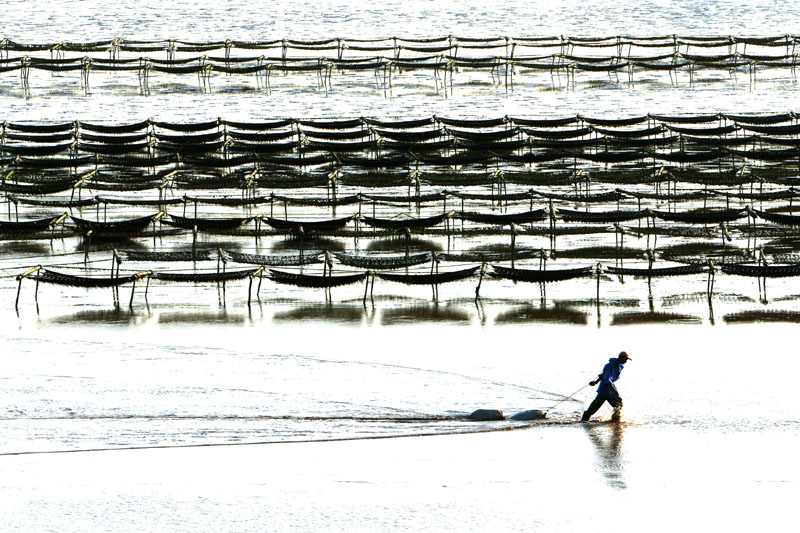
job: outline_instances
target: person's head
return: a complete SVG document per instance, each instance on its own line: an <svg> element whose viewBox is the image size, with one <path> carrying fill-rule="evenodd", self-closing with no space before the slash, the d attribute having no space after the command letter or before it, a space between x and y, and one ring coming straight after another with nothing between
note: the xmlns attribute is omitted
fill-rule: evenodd
<svg viewBox="0 0 800 533"><path fill-rule="evenodd" d="M627 362L627 361L631 359L625 351L621 351L618 356L618 360L623 364Z"/></svg>

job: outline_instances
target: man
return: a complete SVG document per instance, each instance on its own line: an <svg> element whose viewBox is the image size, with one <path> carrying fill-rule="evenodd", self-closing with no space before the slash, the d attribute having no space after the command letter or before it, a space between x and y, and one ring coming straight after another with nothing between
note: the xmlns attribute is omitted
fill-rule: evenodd
<svg viewBox="0 0 800 533"><path fill-rule="evenodd" d="M620 378L620 374L626 362L631 359L625 351L621 351L617 358L611 358L597 378L588 384L592 386L601 383L597 389L597 395L588 408L583 414L582 421L588 421L606 401L613 406L614 410L611 420L616 422L621 419L622 400L614 383Z"/></svg>

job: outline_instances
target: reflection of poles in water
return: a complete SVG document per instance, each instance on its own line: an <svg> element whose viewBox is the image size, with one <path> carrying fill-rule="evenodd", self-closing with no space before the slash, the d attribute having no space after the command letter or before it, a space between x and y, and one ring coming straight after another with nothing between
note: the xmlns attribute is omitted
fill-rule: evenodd
<svg viewBox="0 0 800 533"><path fill-rule="evenodd" d="M597 323L597 327L600 328L601 326L600 296L600 284L602 272L602 264L598 262L596 266L596 274L597 278L596 283L596 305Z"/></svg>
<svg viewBox="0 0 800 533"><path fill-rule="evenodd" d="M197 258L196 250L197 246L198 228L196 224L194 224L192 230L192 259L193 263L196 262Z"/></svg>
<svg viewBox="0 0 800 533"><path fill-rule="evenodd" d="M623 476L625 463L621 446L625 426L621 423L584 424L583 426L595 448L596 457L595 466L606 479L606 483L612 488L623 489L627 487Z"/></svg>
<svg viewBox="0 0 800 533"><path fill-rule="evenodd" d="M431 269L431 276L438 275L439 271L439 258L437 253L435 251L431 252L432 256ZM432 285L433 300L438 302L438 284L434 283Z"/></svg>
<svg viewBox="0 0 800 533"><path fill-rule="evenodd" d="M223 277L222 283L217 282L218 298L219 303L224 307L226 306L226 287L224 279L225 269L226 271L227 260L221 248L218 249L217 274L218 276L220 273L220 265L222 268L221 272Z"/></svg>
<svg viewBox="0 0 800 533"><path fill-rule="evenodd" d="M711 298L708 299L709 315L709 320L711 326L715 325L715 323L713 307Z"/></svg>
<svg viewBox="0 0 800 533"><path fill-rule="evenodd" d="M515 250L516 238L517 228L515 223L510 223L511 245L511 266L512 270L515 269Z"/></svg>
<svg viewBox="0 0 800 533"><path fill-rule="evenodd" d="M539 283L540 293L540 306L543 310L546 304L546 285L543 281ZM548 255L546 251L542 249L540 252L540 257L539 270L542 271L546 270L546 264L548 257Z"/></svg>
<svg viewBox="0 0 800 533"><path fill-rule="evenodd" d="M375 273L372 271L368 271L365 277L365 290L363 300L363 305L366 309L366 303L368 291L371 285L374 287L374 281ZM374 309L374 301L371 290L370 293L370 299L373 304Z"/></svg>
<svg viewBox="0 0 800 533"><path fill-rule="evenodd" d="M324 253L323 273L323 277L332 277L333 263L332 258L330 253L327 249ZM330 286L325 286L325 292L326 302L332 302L332 297L331 290Z"/></svg>
<svg viewBox="0 0 800 533"><path fill-rule="evenodd" d="M602 264L598 262L595 267L596 271L596 305L599 310L600 300L600 285L602 270Z"/></svg>
<svg viewBox="0 0 800 533"><path fill-rule="evenodd" d="M376 313L376 309L373 305L370 310L366 313L367 325L371 326L374 325Z"/></svg>
<svg viewBox="0 0 800 533"><path fill-rule="evenodd" d="M302 274L303 268L303 263L302 259L304 251L304 239L305 233L302 225L297 228L297 232L299 241L299 245L298 250L299 250L300 266L300 271Z"/></svg>
<svg viewBox="0 0 800 533"><path fill-rule="evenodd" d="M710 304L713 294L713 290L715 278L716 268L714 261L710 258L708 261L709 272L708 270L707 287L707 296Z"/></svg>
<svg viewBox="0 0 800 533"><path fill-rule="evenodd" d="M648 275L647 279L648 287L648 297L649 309L651 313L655 313L654 306L654 300L652 292L652 270L653 264L655 257L651 249L647 249L646 255L648 262Z"/></svg>
<svg viewBox="0 0 800 533"><path fill-rule="evenodd" d="M479 319L481 326L486 326L486 314L483 308L483 305L480 299L476 295L475 303ZM486 264L484 262L484 269ZM476 289L477 294L478 289Z"/></svg>
<svg viewBox="0 0 800 533"><path fill-rule="evenodd" d="M758 253L759 254L758 263L763 268L765 276L758 276L757 279L759 290L759 296L761 303L766 304L768 303L767 295L766 290L766 278L767 260L762 248L759 248ZM763 285L763 291L761 290Z"/></svg>

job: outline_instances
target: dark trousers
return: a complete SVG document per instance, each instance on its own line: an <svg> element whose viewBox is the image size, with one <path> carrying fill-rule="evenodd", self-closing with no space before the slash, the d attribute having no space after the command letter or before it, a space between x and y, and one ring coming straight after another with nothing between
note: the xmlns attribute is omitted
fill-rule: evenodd
<svg viewBox="0 0 800 533"><path fill-rule="evenodd" d="M614 413L612 416L612 420L619 419L622 406L622 398L612 392L600 391L592 402L582 416L582 421L588 421L602 406L606 401L614 407Z"/></svg>

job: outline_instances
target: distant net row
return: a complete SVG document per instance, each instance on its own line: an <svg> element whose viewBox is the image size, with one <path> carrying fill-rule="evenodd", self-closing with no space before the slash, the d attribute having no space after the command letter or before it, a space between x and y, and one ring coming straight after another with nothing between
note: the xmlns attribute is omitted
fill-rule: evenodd
<svg viewBox="0 0 800 533"><path fill-rule="evenodd" d="M281 203L298 206L332 207L372 202L417 205L454 199L464 201L502 202L550 199L584 203L618 202L623 199L655 200L670 203L690 200L765 201L795 198L795 187L800 186L800 168L795 164L791 167L779 165L760 168L741 166L719 169L700 169L669 167L578 170L503 171L497 170L416 171L329 173L270 170L204 171L189 168L151 172L126 169L93 171L82 174L64 170L44 171L17 170L4 173L0 182L0 192L9 203L61 207L83 207L107 204L153 206L199 204L246 208L259 205ZM144 191L153 191L151 195L142 196ZM121 193L111 197L106 193Z"/></svg>
<svg viewBox="0 0 800 533"><path fill-rule="evenodd" d="M235 84L228 86L232 91L250 91L241 86L242 76L253 76L254 87L271 93L274 83L289 75L313 76L317 89L326 91L334 87L334 76L370 75L369 82L379 89L388 90L406 79L415 85L421 76L431 76L436 88L454 88L456 72L469 84L480 73L489 73L492 83L509 87L517 84L543 82L554 85L565 74L567 82L576 82L576 74L605 73L618 83L620 74L627 75L628 83L634 83L637 74L665 73L672 83L678 83L678 73L688 73L688 82L692 84L698 71L727 72L735 82L736 71L747 71L751 85L756 83L764 71L771 71L767 76L772 79L796 79L796 71L800 58L796 52L774 55L732 53L708 55L675 52L667 54L640 56L579 56L572 54L553 54L511 57L465 57L442 55L388 59L380 56L344 59L307 57L289 58L264 57L209 58L205 56L185 59L159 60L140 58L125 60L111 60L87 58L50 60L45 58L14 58L0 61L0 75L18 74L22 92L28 96L36 88L52 88L76 83L66 74L75 73L80 75L78 82L84 94L91 94L91 74L113 76L114 87L118 88L122 73L134 74L139 91L144 94L151 93L151 79L161 80L166 76L197 76L198 90L210 93L214 84L230 82L229 76L237 76ZM31 77L32 72L44 73L47 77ZM168 84L159 89L163 91L175 90Z"/></svg>
<svg viewBox="0 0 800 533"><path fill-rule="evenodd" d="M673 52L666 54L632 56L614 55L595 56L556 53L543 55L510 57L500 56L461 57L452 55L439 55L418 57L390 58L379 56L345 59L330 57L279 57L257 56L219 57L198 56L183 59L161 60L145 57L120 60L85 57L60 59L28 56L0 59L0 73L20 72L24 80L32 69L56 73L75 72L136 72L143 76L149 73L209 75L213 73L230 74L260 74L267 76L271 73L349 71L378 71L392 73L417 70L430 70L449 71L456 69L515 69L522 70L612 72L626 69L643 70L666 70L711 68L726 69L750 66L758 68L796 68L800 63L797 53L771 55L739 53L721 54L691 54L683 52Z"/></svg>
<svg viewBox="0 0 800 533"><path fill-rule="evenodd" d="M512 170L516 168L600 170L596 166L640 169L689 165L739 172L742 164L758 168L762 178L771 171L776 177L789 176L800 166L800 123L795 112L755 115L713 114L685 116L645 115L618 119L589 117L465 119L438 117L391 121L363 118L332 120L279 119L265 122L240 122L221 120L184 124L149 120L133 124L109 125L75 122L55 124L3 123L0 141L0 165L8 172L26 169L141 168L171 167L175 169L296 168L333 171L395 169L410 171L449 167Z"/></svg>
<svg viewBox="0 0 800 533"><path fill-rule="evenodd" d="M656 220L672 223L709 225L724 224L736 221L755 219L785 227L800 227L800 215L761 210L750 207L719 209L664 210L654 209L577 210L552 206L511 213L482 212L447 210L433 216L419 217L399 216L384 218L358 213L338 218L293 220L262 214L221 218L168 214L164 211L130 219L110 221L90 220L64 213L37 220L15 221L0 221L0 234L21 239L39 232L52 232L50 238L64 238L64 231L57 232L61 227L72 235L99 238L132 238L145 235L151 224L162 222L171 227L192 231L196 233L254 235L289 235L294 236L343 235L368 236L377 234L359 230L359 224L385 231L379 235L408 235L438 226L444 226L444 233L459 233L453 224L458 221L465 222L488 226L511 226L511 233L518 231L516 226L548 222L553 233L557 222L609 225L646 219L655 226ZM262 223L272 228L274 232L262 230ZM253 228L250 232L241 231L252 223ZM353 224L356 230L349 232L343 231ZM797 197L800 191L787 191Z"/></svg>
<svg viewBox="0 0 800 533"><path fill-rule="evenodd" d="M678 117L647 115L616 119L579 116L551 119L512 117L482 120L465 120L437 116L409 121L387 121L365 118L328 121L320 120L286 119L249 123L223 120L186 124L150 120L137 123L115 126L82 122L53 124L2 123L0 151L19 156L54 155L71 149L98 154L122 154L142 152L152 149L173 153L205 153L225 150L241 153L285 153L299 150L342 153L381 149L403 151L433 151L458 148L509 151L526 147L550 149L613 148L642 148L689 144L711 147L758 145L800 147L800 123L795 112L768 115L714 114Z"/></svg>
<svg viewBox="0 0 800 533"><path fill-rule="evenodd" d="M440 271L436 255L429 271L346 271L334 274L332 256L326 253L325 266L322 273L308 273L260 267L234 270L222 268L190 271L143 270L123 275L119 272L119 263L112 261L111 275L97 272L93 275L78 275L39 266L27 270L16 276L19 284L15 305L18 309L23 280L35 282L35 298L38 306L39 283L91 289L112 289L115 303L119 303L118 288L127 285L132 286L130 300L132 307L137 282L146 284L144 295L145 300L151 280L168 283L219 284L224 288L226 283L245 280L249 282L247 298L248 303L252 302L255 282L255 295L258 299L263 278L267 278L278 284L291 285L308 289L324 289L327 296L331 288L365 282L363 297L365 304L368 296L373 297L375 277L390 282L412 286L431 286L434 300L438 299L438 285L477 279L474 294L476 299L480 297L481 286L485 276L520 282L538 283L543 287L547 284L585 278L596 278L596 297L599 305L601 279L608 276L633 276L651 278L702 275L706 277L706 294L710 304L713 293L715 275L718 270L713 263L663 267L650 265L641 269L598 264L568 268L547 269L543 265L538 268L518 268L512 262L510 266L491 264L473 265L455 270ZM719 269L726 274L759 279L759 289L766 278L783 278L800 276L800 264L782 265L768 265L764 261L751 264L731 263L722 265ZM344 259L348 254L337 254L338 259Z"/></svg>
<svg viewBox="0 0 800 533"><path fill-rule="evenodd" d="M91 42L75 42L25 43L7 39L0 40L0 50L7 52L75 52L82 53L105 52L112 54L124 53L183 52L191 53L215 51L244 50L347 50L365 52L377 52L392 51L398 48L424 53L441 53L457 46L463 49L503 49L507 47L530 48L600 48L635 47L652 49L685 47L708 48L729 48L745 52L747 47L788 48L792 51L800 42L800 36L789 34L771 36L703 35L682 35L636 36L630 35L593 37L579 36L520 36L472 37L468 36L392 37L366 39L355 37L334 37L325 39L307 40L286 38L255 41L248 41L231 39L201 42L181 40L131 40L118 38Z"/></svg>
<svg viewBox="0 0 800 533"><path fill-rule="evenodd" d="M365 117L329 118L276 118L257 121L236 121L221 118L199 122L174 122L150 119L128 124L114 124L86 121L36 123L7 121L1 122L3 135L25 133L42 135L51 134L107 134L111 140L117 135L150 131L157 134L160 130L188 133L241 130L245 132L323 130L312 134L328 140L354 138L334 133L359 129L362 137L374 128L411 132L419 129L449 127L479 130L476 134L487 133L481 130L500 127L507 129L522 127L553 129L575 126L622 128L646 124L659 126L683 133L679 125L718 123L722 130L711 127L698 129L705 136L723 136L742 128L749 132L766 133L800 133L797 128L785 131L774 129L800 121L800 114L790 111L777 113L714 113L673 115L654 113L622 117L602 117L579 115L554 117L550 114L538 117L506 116L491 118L465 118L434 116L418 118L385 119ZM651 135L661 131L623 132L610 131L609 136L641 137ZM568 138L582 135L545 136L547 138ZM268 137L254 140L268 141L284 139ZM46 137L41 137L40 142L57 142ZM122 137L118 143L133 142ZM34 137L22 140L36 141Z"/></svg>

